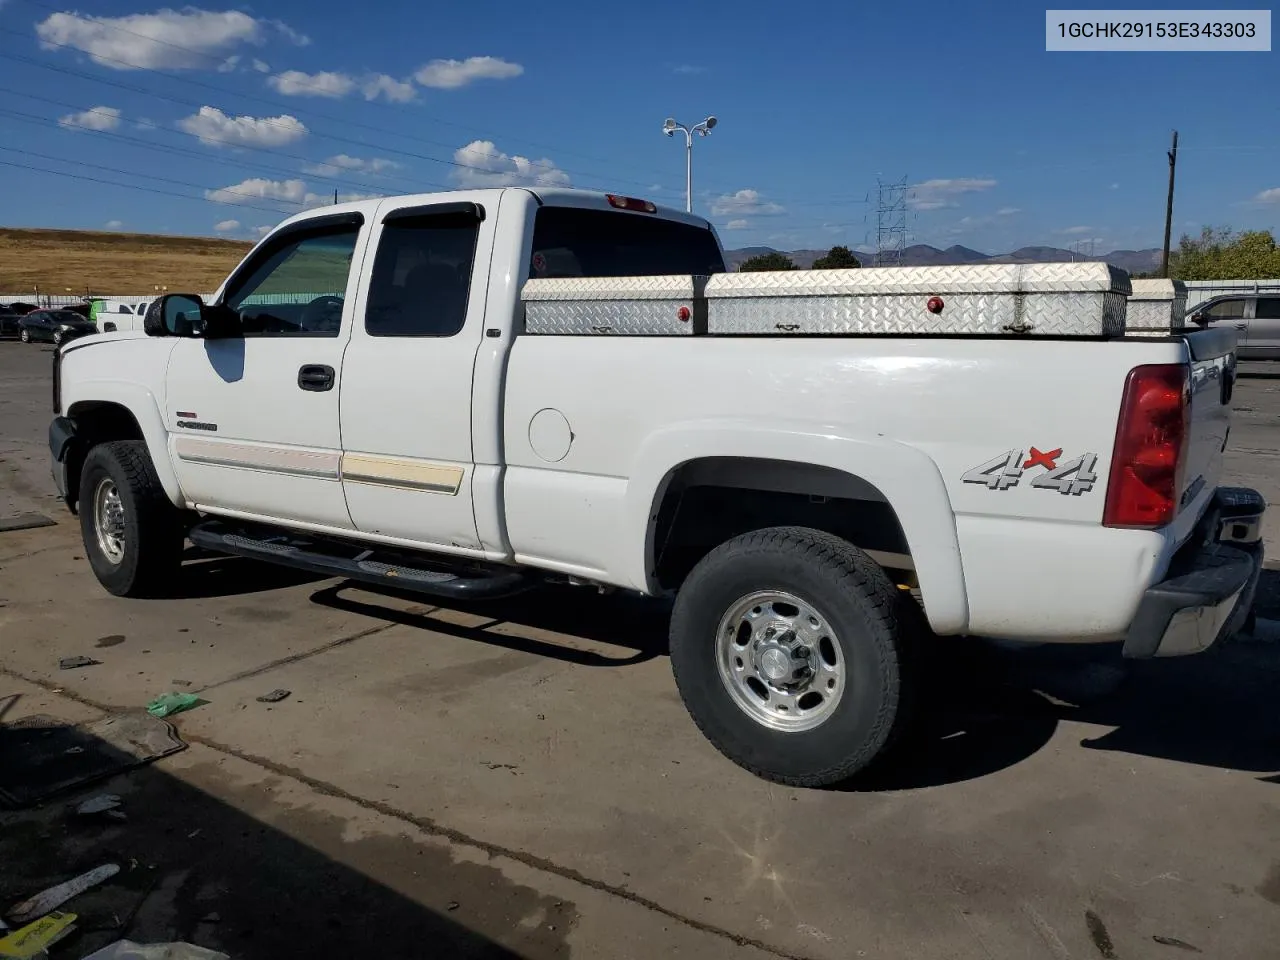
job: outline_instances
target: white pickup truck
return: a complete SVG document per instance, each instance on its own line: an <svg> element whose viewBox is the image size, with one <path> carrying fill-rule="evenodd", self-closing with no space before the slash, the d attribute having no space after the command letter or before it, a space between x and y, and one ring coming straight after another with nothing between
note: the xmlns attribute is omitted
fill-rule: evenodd
<svg viewBox="0 0 1280 960"><path fill-rule="evenodd" d="M632 197L510 188L361 201L304 213L282 223L250 252L212 299L168 294L150 305L144 329L75 341L56 353L50 438L56 483L80 521L90 566L109 592L128 597L170 590L184 538L209 549L446 598L488 598L552 581L674 598L669 647L676 683L697 725L725 755L761 776L798 785L832 784L860 770L897 738L919 685L912 650L924 632L1050 641L1119 641L1130 658L1195 653L1239 630L1249 614L1260 565L1262 499L1255 491L1218 487L1236 369L1231 332L1181 333L1179 316L1127 333L1128 275L1101 264L1050 264L729 274L709 223Z"/></svg>

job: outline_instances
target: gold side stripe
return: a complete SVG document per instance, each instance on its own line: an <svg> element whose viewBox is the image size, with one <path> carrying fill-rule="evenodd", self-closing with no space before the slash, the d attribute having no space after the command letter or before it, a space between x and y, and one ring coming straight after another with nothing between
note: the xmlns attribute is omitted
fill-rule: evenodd
<svg viewBox="0 0 1280 960"><path fill-rule="evenodd" d="M344 480L452 495L457 495L465 475L465 468L400 458L383 457L361 454L343 454L341 464L341 473Z"/></svg>
<svg viewBox="0 0 1280 960"><path fill-rule="evenodd" d="M246 444L178 436L175 440L175 451L179 458L186 461L211 465L258 470L337 480L339 476L340 460L339 454L282 448L262 447Z"/></svg>

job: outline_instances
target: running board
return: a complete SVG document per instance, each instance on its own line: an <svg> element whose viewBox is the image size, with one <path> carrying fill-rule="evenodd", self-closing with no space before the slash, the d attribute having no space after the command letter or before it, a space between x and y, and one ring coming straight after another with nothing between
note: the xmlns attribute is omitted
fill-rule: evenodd
<svg viewBox="0 0 1280 960"><path fill-rule="evenodd" d="M452 599L489 599L513 595L534 586L536 581L523 572L491 567L453 565L443 559L424 562L425 558L395 551L370 549L366 546L337 541L310 539L300 534L278 530L237 528L223 522L210 520L199 523L190 529L188 537L194 545L211 551L264 561L327 576L339 577Z"/></svg>

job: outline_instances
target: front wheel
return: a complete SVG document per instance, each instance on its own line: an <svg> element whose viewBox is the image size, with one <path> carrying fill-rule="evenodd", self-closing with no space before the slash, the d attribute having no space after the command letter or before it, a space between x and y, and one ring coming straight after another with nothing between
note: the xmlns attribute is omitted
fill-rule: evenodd
<svg viewBox="0 0 1280 960"><path fill-rule="evenodd" d="M908 601L873 560L850 543L816 529L779 527L748 533L717 547L698 564L679 591L672 620L670 643L673 672L684 703L704 735L730 760L766 779L798 786L823 786L846 780L884 752L905 726L913 679L907 664L915 621L902 606Z"/></svg>
<svg viewBox="0 0 1280 960"><path fill-rule="evenodd" d="M81 474L78 510L86 555L100 583L113 595L130 597L159 596L166 592L180 566L183 535L179 511L169 502L158 478L145 443L138 441L120 441L98 445L87 454Z"/></svg>
<svg viewBox="0 0 1280 960"><path fill-rule="evenodd" d="M31 337L29 329L25 328L21 328L20 337L21 342L26 343L31 343Z"/></svg>
<svg viewBox="0 0 1280 960"><path fill-rule="evenodd" d="M59 346L62 344L64 337L63 331L55 331L52 336L52 341L55 346Z"/></svg>

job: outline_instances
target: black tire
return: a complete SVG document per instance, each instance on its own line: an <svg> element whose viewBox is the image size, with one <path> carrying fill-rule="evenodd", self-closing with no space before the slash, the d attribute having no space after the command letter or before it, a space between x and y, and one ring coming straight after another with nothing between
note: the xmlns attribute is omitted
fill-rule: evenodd
<svg viewBox="0 0 1280 960"><path fill-rule="evenodd" d="M847 780L886 752L908 725L908 705L914 701L915 671L910 667L920 621L905 605L913 603L864 552L838 537L809 528L777 527L744 534L714 549L694 568L677 595L671 624L670 654L677 687L692 718L709 741L729 759L762 778L794 786L819 787ZM828 624L847 674L841 695L819 726L802 731L773 729L753 717L734 698L716 663L721 620L737 602L758 591L783 591L811 605Z"/></svg>
<svg viewBox="0 0 1280 960"><path fill-rule="evenodd" d="M183 538L180 512L169 501L160 483L145 443L138 441L117 441L94 446L87 455L81 473L78 510L86 555L100 583L113 595L125 597L153 597L167 595L180 566ZM108 483L114 486L122 513L119 538L120 556L114 557L108 553L98 535L98 498L100 489Z"/></svg>

